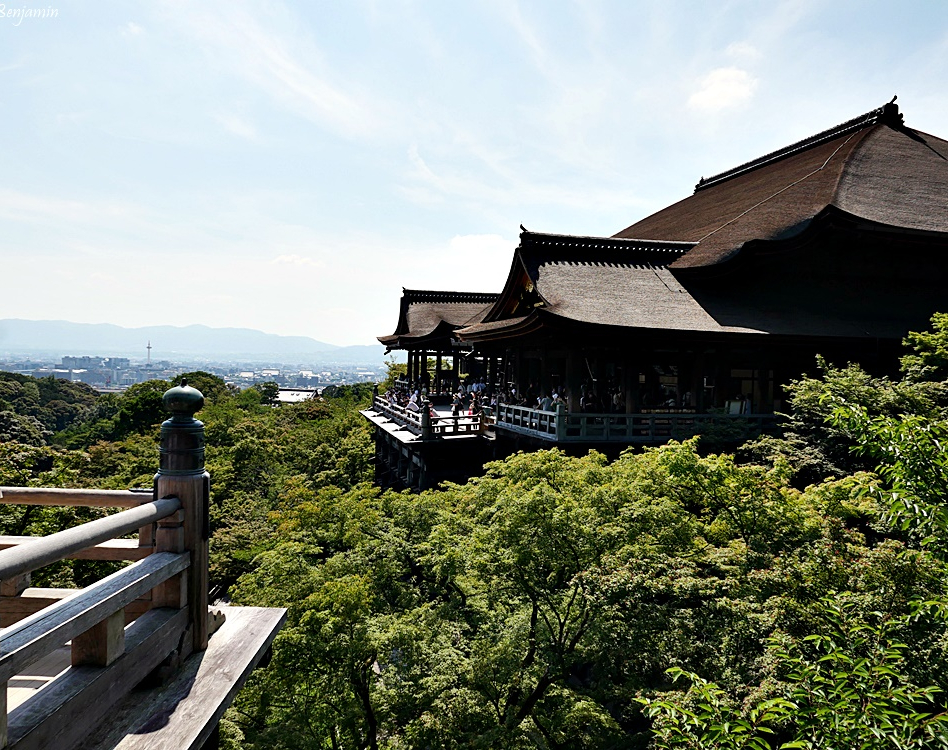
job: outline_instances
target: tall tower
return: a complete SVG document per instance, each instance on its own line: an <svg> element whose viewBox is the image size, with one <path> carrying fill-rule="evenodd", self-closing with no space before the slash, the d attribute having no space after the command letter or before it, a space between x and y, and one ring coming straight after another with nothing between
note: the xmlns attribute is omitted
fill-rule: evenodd
<svg viewBox="0 0 948 750"><path fill-rule="evenodd" d="M151 365L151 352L152 346L149 339L148 344L146 348L147 350L147 362L146 367L150 369Z"/></svg>

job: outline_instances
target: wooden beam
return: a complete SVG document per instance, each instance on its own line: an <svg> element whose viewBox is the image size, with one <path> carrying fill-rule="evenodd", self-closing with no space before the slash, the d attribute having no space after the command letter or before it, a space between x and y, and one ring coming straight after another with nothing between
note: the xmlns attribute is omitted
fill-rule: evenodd
<svg viewBox="0 0 948 750"><path fill-rule="evenodd" d="M142 559L154 551L153 547L140 545L139 539L110 539L97 545L72 552L63 558L108 561L133 561ZM35 541L40 537L24 536L0 536L0 550L6 549Z"/></svg>
<svg viewBox="0 0 948 750"><path fill-rule="evenodd" d="M143 491L45 488L20 487L0 487L0 502L14 504L101 507L136 507L153 496L151 490Z"/></svg>
<svg viewBox="0 0 948 750"><path fill-rule="evenodd" d="M0 579L7 579L42 567L78 551L137 530L142 526L159 520L177 511L182 503L175 497L167 497L151 502L44 537L39 537L28 543L0 551Z"/></svg>
<svg viewBox="0 0 948 750"><path fill-rule="evenodd" d="M189 554L157 553L111 575L67 598L23 620L0 634L0 682L4 682L53 649L83 633L91 627L188 566Z"/></svg>
<svg viewBox="0 0 948 750"><path fill-rule="evenodd" d="M27 589L18 596L10 597L0 597L0 627L6 628L43 609L62 600L77 594L82 589L65 589L32 587ZM126 624L135 619L154 606L153 601L146 595L130 603L125 608Z"/></svg>
<svg viewBox="0 0 948 750"><path fill-rule="evenodd" d="M45 750L51 748L69 748L75 746L111 712L115 703L123 698L148 674L157 667L179 645L188 617L187 610L155 609L138 619L125 630L126 652L107 668L81 667L70 669L41 691L9 713L9 741L11 750Z"/></svg>

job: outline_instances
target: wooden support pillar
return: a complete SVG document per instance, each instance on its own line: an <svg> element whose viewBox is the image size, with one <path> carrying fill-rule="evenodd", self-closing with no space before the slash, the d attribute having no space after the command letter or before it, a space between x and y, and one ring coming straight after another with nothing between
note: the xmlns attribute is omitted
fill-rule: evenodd
<svg viewBox="0 0 948 750"><path fill-rule="evenodd" d="M631 361L627 358L623 363L622 374L622 383L621 387L624 395L623 408L626 413L632 413L636 411L635 399L638 383L638 367Z"/></svg>
<svg viewBox="0 0 948 750"><path fill-rule="evenodd" d="M125 613L124 608L107 617L79 636L73 639L71 647L71 663L72 667L85 666L105 667L111 664L125 652Z"/></svg>
<svg viewBox="0 0 948 750"><path fill-rule="evenodd" d="M167 391L163 400L166 407L174 416L163 423L161 430L160 467L155 479L156 497L178 497L181 502L182 527L179 533L170 522L162 529L170 543L177 543L179 534L185 551L190 552L191 560L186 572L186 593L194 652L206 650L208 640L208 601L209 475L204 469L204 425L193 416L204 404L203 394L182 381L182 385ZM166 591L164 595L173 597L172 591Z"/></svg>
<svg viewBox="0 0 948 750"><path fill-rule="evenodd" d="M579 369L582 363L578 362L576 353L571 351L567 354L565 375L566 379L567 401L568 410L572 413L576 413L580 411L580 386L581 380Z"/></svg>
<svg viewBox="0 0 948 750"><path fill-rule="evenodd" d="M552 391L552 384L550 375L549 358L549 351L545 348L540 351L538 395L545 395L550 396Z"/></svg>

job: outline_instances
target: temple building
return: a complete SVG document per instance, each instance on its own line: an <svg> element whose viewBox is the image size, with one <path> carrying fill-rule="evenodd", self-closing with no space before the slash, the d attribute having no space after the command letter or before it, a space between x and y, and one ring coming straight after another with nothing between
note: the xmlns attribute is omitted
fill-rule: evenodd
<svg viewBox="0 0 948 750"><path fill-rule="evenodd" d="M783 404L782 384L813 370L817 353L836 363L856 362L879 374L895 366L905 333L927 328L933 312L948 311L948 141L906 127L895 102L718 175L700 180L690 196L605 238L522 232L504 288L497 294L405 291L395 334L378 338L390 349L407 350L410 364L405 391L417 389L435 405L434 411L401 414L391 400L365 412L377 427L377 444L397 443L400 465L382 449L377 456L381 483L423 488L446 478L425 463L423 444L481 440L490 456L501 457L514 450L556 445L575 450L655 443L697 432L709 421L730 421L766 430ZM440 411L457 384L478 383L484 398L499 398L486 415L476 415L479 431L460 429L465 417ZM537 399L558 393L556 406Z"/></svg>

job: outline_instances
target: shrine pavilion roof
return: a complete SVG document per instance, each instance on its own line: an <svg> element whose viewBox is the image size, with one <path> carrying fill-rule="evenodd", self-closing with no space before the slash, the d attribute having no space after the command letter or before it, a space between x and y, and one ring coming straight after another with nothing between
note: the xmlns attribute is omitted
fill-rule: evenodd
<svg viewBox="0 0 948 750"><path fill-rule="evenodd" d="M379 340L391 348L441 337L475 343L522 336L563 323L709 333L773 334L803 336L901 338L928 307L943 308L943 286L914 271L891 272L899 257L891 248L936 248L940 257L948 243L948 142L906 127L894 102L710 178L701 178L693 195L635 223L610 238L522 232L504 289L497 295L405 291L397 332ZM869 277L889 303L884 312L866 301ZM793 258L778 260L790 248L813 248L804 267ZM930 287L925 296L914 290L919 278Z"/></svg>
<svg viewBox="0 0 948 750"><path fill-rule="evenodd" d="M448 336L455 329L480 322L484 314L497 298L498 294L469 292L416 290L403 289L398 323L394 335L377 337L379 341L389 348L400 348L418 344L430 339Z"/></svg>
<svg viewBox="0 0 948 750"><path fill-rule="evenodd" d="M638 328L651 328L722 332L758 332L751 328L722 326L711 317L676 279L669 267L693 247L693 243L644 241L620 238L601 238L540 234L524 231L504 290L480 320L458 330L458 337L470 341L498 336L520 335L536 328L539 323L538 316L550 315L583 323Z"/></svg>
<svg viewBox="0 0 948 750"><path fill-rule="evenodd" d="M648 238L694 242L694 247L674 263L673 269L715 265L734 257L749 240L783 240L803 231L815 217L830 206L890 228L948 233L948 141L906 127L896 104L890 103L857 118L698 183L693 195L633 224L616 234L614 238Z"/></svg>

